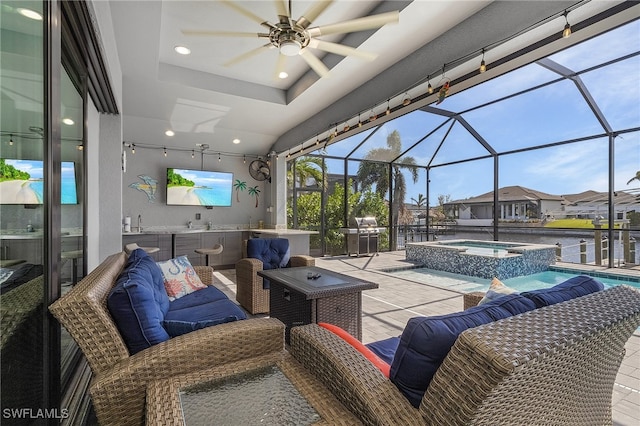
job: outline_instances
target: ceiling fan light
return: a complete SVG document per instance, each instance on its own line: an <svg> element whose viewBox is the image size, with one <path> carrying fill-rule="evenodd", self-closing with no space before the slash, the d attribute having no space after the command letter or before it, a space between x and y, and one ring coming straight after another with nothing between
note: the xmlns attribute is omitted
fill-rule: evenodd
<svg viewBox="0 0 640 426"><path fill-rule="evenodd" d="M302 48L302 44L296 40L281 40L280 45L280 53L286 56L295 56L299 54Z"/></svg>

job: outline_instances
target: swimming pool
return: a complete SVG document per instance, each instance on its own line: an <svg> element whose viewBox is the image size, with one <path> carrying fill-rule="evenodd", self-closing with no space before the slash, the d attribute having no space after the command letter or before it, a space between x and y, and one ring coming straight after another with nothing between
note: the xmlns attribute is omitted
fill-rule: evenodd
<svg viewBox="0 0 640 426"><path fill-rule="evenodd" d="M548 270L524 276L514 277L501 280L508 286L520 292L542 288L548 288L567 280L578 275L589 275L601 282L607 287L624 284L640 289L640 277L629 277L601 272L589 272L553 267ZM383 271L396 277L427 284L433 286L463 293L478 291L486 291L490 285L491 279L457 274L425 268L404 268L402 269L388 269Z"/></svg>
<svg viewBox="0 0 640 426"><path fill-rule="evenodd" d="M454 273L489 279L496 277L502 280L518 276L529 275L547 270L555 261L555 246L551 245L490 241L462 240L446 240L448 241L407 243L405 250L406 259L419 264L429 269Z"/></svg>

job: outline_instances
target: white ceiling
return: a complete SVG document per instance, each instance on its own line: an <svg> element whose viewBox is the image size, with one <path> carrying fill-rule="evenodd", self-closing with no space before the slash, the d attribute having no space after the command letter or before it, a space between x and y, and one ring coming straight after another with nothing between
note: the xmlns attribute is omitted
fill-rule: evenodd
<svg viewBox="0 0 640 426"><path fill-rule="evenodd" d="M510 2L470 1L335 1L310 26L319 26L401 8L399 24L389 24L379 30L322 39L351 45L361 50L378 54L373 62L330 54L320 57L331 70L330 77L320 79L300 57L287 58L286 69L290 76L286 81L273 78L278 52L274 48L230 67L221 65L233 57L265 44L265 39L185 36L180 30L224 30L244 32L267 32L262 26L216 0L190 1L111 1L110 7L123 79L123 99L124 141L192 149L199 143L210 144L211 150L230 153L263 155L274 149L281 151L325 130L332 120L342 120L400 93L446 62L509 35L573 3L525 1ZM240 6L273 23L277 20L275 1L236 1ZM297 18L314 2L292 0L292 17ZM173 49L175 45L187 45L193 52L188 56L177 55ZM163 133L170 128L177 134L170 139ZM241 139L241 144L232 144L234 138Z"/></svg>

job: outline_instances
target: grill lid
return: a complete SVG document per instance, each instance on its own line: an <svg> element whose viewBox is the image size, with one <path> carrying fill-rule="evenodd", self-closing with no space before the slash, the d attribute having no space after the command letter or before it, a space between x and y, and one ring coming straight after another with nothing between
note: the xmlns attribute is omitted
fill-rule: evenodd
<svg viewBox="0 0 640 426"><path fill-rule="evenodd" d="M358 228L377 227L377 221L375 217L371 216L366 216L364 217L354 217L351 223L351 226Z"/></svg>

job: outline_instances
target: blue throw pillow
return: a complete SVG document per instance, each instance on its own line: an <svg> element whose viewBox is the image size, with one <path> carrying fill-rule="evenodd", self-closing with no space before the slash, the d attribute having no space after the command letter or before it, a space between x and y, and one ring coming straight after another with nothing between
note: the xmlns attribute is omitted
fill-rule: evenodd
<svg viewBox="0 0 640 426"><path fill-rule="evenodd" d="M161 272L153 259L142 250L138 249L133 252L123 270L119 276L114 287L107 298L107 305L110 312L130 353L134 354L158 343L168 340L169 336L162 326L162 322L169 307L168 297L165 292Z"/></svg>
<svg viewBox="0 0 640 426"><path fill-rule="evenodd" d="M463 311L441 316L412 318L408 322L401 336L391 367L390 379L405 396L414 407L418 408L421 400L433 377L458 337L464 330L535 309L535 305L532 301L517 294L509 294L479 306L473 307Z"/></svg>
<svg viewBox="0 0 640 426"><path fill-rule="evenodd" d="M391 365L396 352L400 341L400 337L391 337L391 338L369 343L365 345L367 347L379 357L388 364Z"/></svg>
<svg viewBox="0 0 640 426"><path fill-rule="evenodd" d="M570 300L574 298L600 291L604 289L604 285L592 277L581 275L572 278L551 288L534 290L520 293L525 297L529 298L535 303L538 308L555 304Z"/></svg>
<svg viewBox="0 0 640 426"><path fill-rule="evenodd" d="M247 240L247 257L260 260L263 264L263 270L267 270L288 267L290 259L290 253L289 240L285 238L272 238L268 239L256 238ZM270 285L269 280L263 278L263 289L269 289Z"/></svg>

